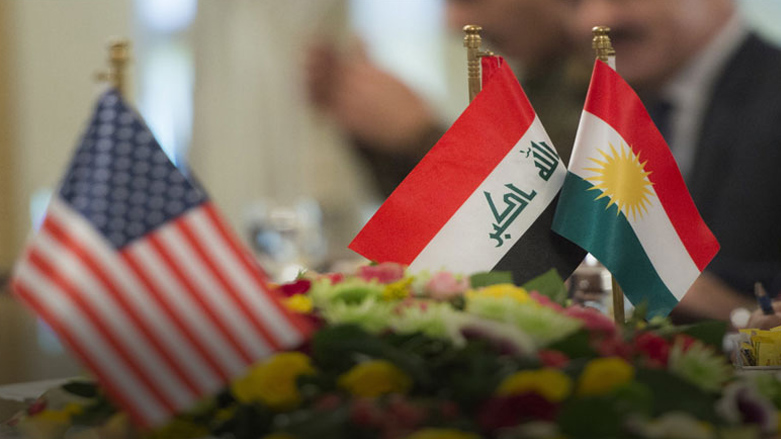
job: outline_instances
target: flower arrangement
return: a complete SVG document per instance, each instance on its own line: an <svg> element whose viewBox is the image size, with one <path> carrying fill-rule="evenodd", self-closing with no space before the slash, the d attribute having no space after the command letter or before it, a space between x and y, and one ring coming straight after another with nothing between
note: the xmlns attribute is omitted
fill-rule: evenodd
<svg viewBox="0 0 781 439"><path fill-rule="evenodd" d="M771 375L738 376L720 348L725 326L715 322L679 328L660 318L645 322L639 312L625 325L618 326L594 309L566 305L566 287L554 270L521 287L513 286L502 272L466 277L444 272L409 275L403 266L389 263L361 267L352 275L304 273L294 282L277 286L288 308L317 320L319 328L307 345L295 351L277 353L258 364L220 393L155 431L136 432L138 436L151 438L226 437L239 438L404 438L415 439L528 438L738 438L767 437L778 432L781 380ZM108 436L115 430L127 433L127 419L112 409L94 384L74 382L62 389L74 397L59 405L39 401L14 421L23 430L59 434L75 428Z"/></svg>

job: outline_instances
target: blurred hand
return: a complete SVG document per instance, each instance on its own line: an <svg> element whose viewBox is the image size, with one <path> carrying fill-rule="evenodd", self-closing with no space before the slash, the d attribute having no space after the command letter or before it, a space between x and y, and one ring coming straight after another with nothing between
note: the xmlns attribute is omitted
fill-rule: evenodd
<svg viewBox="0 0 781 439"><path fill-rule="evenodd" d="M773 307L775 311L775 314L769 315L764 314L760 308L753 311L749 319L747 327L749 328L766 329L770 329L781 325L781 302L773 302Z"/></svg>
<svg viewBox="0 0 781 439"><path fill-rule="evenodd" d="M310 101L333 120L337 126L353 137L378 150L403 154L415 152L408 150L417 146L415 140L438 124L436 118L425 102L411 89L395 77L381 70L369 60L363 50L359 49L348 55L340 55L333 46L326 43L317 43L308 50L306 62L306 85Z"/></svg>

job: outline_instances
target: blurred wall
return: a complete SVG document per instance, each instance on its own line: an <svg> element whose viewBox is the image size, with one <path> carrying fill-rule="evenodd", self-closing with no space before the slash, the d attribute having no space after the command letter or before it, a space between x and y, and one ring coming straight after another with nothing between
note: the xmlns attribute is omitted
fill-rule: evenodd
<svg viewBox="0 0 781 439"><path fill-rule="evenodd" d="M131 0L88 0L42 1L2 0L0 5L0 132L0 271L11 266L31 228L30 215L30 201L36 192L54 189L86 123L99 88L93 79L95 72L105 66L107 57L107 42L113 36L129 36L131 31ZM51 334L25 309L10 296L0 291L0 383L74 375L80 369L56 342Z"/></svg>
<svg viewBox="0 0 781 439"><path fill-rule="evenodd" d="M3 242L9 242L11 249L0 254L13 258L21 247L30 229L30 201L37 191L54 189L86 123L98 89L94 78L95 72L105 66L107 57L107 42L114 36L130 36L131 0L70 0L66 2L12 0L2 2L6 17L2 31L5 37L3 48L14 62L6 64L6 57L2 64L9 79L8 90L2 94L8 101L4 104L11 109L9 117L4 119L12 127L7 142L11 149L4 158L3 168L10 167L9 173L14 179L9 199L12 215L3 218L4 224L0 231L10 229Z"/></svg>
<svg viewBox="0 0 781 439"><path fill-rule="evenodd" d="M196 71L194 106L194 129L190 160L195 173L238 230L246 233L246 218L253 205L260 203L293 203L297 200L308 199L318 202L322 210L325 231L332 244L330 250L332 258L348 256L347 244L360 225L362 207L372 199L371 189L365 175L348 149L343 147L338 134L318 120L305 100L302 68L304 51L313 38L345 39L346 23L344 0L300 0L274 1L234 0L229 2L200 2L196 28L195 47Z"/></svg>
<svg viewBox="0 0 781 439"><path fill-rule="evenodd" d="M14 175L13 131L14 123L12 119L13 85L10 77L14 60L10 41L11 33L11 8L7 2L0 2L0 57L4 62L0 63L0 291L2 291L3 279L14 258L13 224L15 220L13 206L14 193L13 189Z"/></svg>

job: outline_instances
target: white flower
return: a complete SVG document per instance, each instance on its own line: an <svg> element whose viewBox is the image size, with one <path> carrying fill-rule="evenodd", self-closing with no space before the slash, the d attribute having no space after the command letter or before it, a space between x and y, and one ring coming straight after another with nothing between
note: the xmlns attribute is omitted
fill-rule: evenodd
<svg viewBox="0 0 781 439"><path fill-rule="evenodd" d="M636 418L629 421L628 427L636 434L642 437L650 439L715 439L714 429L708 424L700 421L687 413L681 412L668 412L653 420L648 420Z"/></svg>

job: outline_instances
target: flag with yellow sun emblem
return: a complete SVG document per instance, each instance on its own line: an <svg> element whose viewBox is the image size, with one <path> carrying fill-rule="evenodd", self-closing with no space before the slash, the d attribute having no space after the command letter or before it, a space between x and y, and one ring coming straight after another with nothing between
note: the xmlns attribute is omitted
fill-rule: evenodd
<svg viewBox="0 0 781 439"><path fill-rule="evenodd" d="M667 315L680 300L718 250L719 244L700 216L690 196L670 151L635 92L615 71L602 61L596 61L569 166L553 223L553 230L590 252L608 268L634 305L647 300L650 315Z"/></svg>

